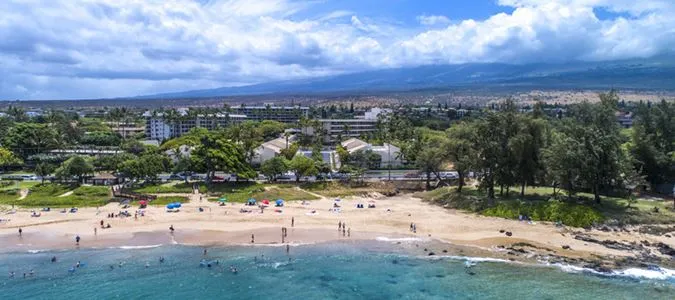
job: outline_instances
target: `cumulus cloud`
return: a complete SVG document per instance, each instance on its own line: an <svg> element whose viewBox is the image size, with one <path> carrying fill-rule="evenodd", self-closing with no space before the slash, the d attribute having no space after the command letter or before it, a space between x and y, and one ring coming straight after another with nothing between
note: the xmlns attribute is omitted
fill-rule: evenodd
<svg viewBox="0 0 675 300"><path fill-rule="evenodd" d="M421 25L429 26L438 25L443 25L451 23L451 20L445 16L437 15L432 15L428 16L424 15L422 16L418 16L417 19Z"/></svg>
<svg viewBox="0 0 675 300"><path fill-rule="evenodd" d="M482 20L451 20L442 16L409 16L424 26L420 28L388 23L347 10L322 11L311 16L298 17L300 13L321 2L294 0L176 0L172 1L100 0L0 1L0 89L0 99L32 99L113 97L248 84L395 67L470 62L541 62L579 60L602 60L652 56L672 50L675 43L675 20L670 17L675 10L671 0L499 0L498 4L514 8L513 13L499 13ZM627 15L601 20L595 15L598 8Z"/></svg>

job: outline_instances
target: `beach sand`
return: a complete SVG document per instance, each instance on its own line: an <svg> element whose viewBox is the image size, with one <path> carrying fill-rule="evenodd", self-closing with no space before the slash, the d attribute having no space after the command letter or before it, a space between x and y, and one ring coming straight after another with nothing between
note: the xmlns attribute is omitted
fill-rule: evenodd
<svg viewBox="0 0 675 300"><path fill-rule="evenodd" d="M77 213L43 212L40 218L31 217L29 209L22 209L11 215L2 215L2 219L12 219L0 224L0 252L49 249L74 249L76 234L82 238L78 247L132 247L174 244L211 246L222 245L251 245L251 234L255 235L255 245L278 245L282 244L281 227L287 227L288 235L284 242L292 244L318 243L339 240L359 240L376 239L392 241L435 241L477 251L491 253L493 257L503 257L513 245L525 245L529 253L584 259L602 257L619 258L639 255L633 251L612 249L598 243L584 242L573 237L580 233L601 241L614 240L628 243L641 241L660 242L675 248L675 238L627 232L608 232L575 228L560 228L548 223L529 224L525 222L481 216L431 205L409 195L377 198L349 197L340 201L340 213L330 211L335 201L326 198L305 202L287 202L285 208L268 207L262 214L257 207L247 207L252 213L239 213L244 204L235 203L220 207L217 203L199 202L199 196L192 195L190 203L184 203L179 213L168 213L164 207L150 207L145 210L145 217L133 218L136 207L127 209L133 215L125 218L106 218L107 214L120 212L121 207L116 203L97 208L81 208ZM338 222L346 223L351 236L347 237L338 231ZM100 220L112 226L109 230L100 228ZM360 203L367 207L370 202L377 208L355 208ZM410 232L410 223L416 223L417 233ZM511 238L499 231L513 232ZM169 230L170 225L176 229L172 235ZM18 228L22 228L23 234L18 237ZM199 207L205 208L203 212L198 211ZM291 227L291 218L296 222Z"/></svg>

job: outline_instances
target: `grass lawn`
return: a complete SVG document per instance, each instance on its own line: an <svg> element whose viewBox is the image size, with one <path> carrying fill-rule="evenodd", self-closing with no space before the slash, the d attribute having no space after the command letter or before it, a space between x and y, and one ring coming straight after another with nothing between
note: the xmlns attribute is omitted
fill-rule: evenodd
<svg viewBox="0 0 675 300"><path fill-rule="evenodd" d="M0 185L0 190L4 190L23 189L29 189L41 183L39 182L41 181L2 181L3 183L4 184Z"/></svg>
<svg viewBox="0 0 675 300"><path fill-rule="evenodd" d="M29 207L71 207L75 206L79 207L96 206L105 205L111 197L111 193L109 188L104 186L85 186L75 187L67 185L57 184L41 184L32 187L27 197L21 200L16 201L17 205ZM73 193L67 196L58 197L72 190Z"/></svg>
<svg viewBox="0 0 675 300"><path fill-rule="evenodd" d="M185 203L189 201L187 197L177 196L165 196L161 197L157 197L157 199L150 201L149 205L154 206L164 206L170 203L178 202L181 203ZM137 204L137 201L133 203Z"/></svg>
<svg viewBox="0 0 675 300"><path fill-rule="evenodd" d="M242 184L230 183L225 183L221 184L216 184L209 188L209 193L215 197L210 197L209 200L216 201L222 196L226 197L229 202L236 202L241 203L246 202L249 198L253 198L259 201L263 199L267 199L271 201L278 199L282 199L288 201L311 200L317 200L319 198L302 190L296 188L292 185L282 185L246 183Z"/></svg>
<svg viewBox="0 0 675 300"><path fill-rule="evenodd" d="M150 194L171 193L193 193L193 188L192 190L193 185L192 183L178 182L167 182L169 183L150 185L143 186L141 187L133 188L134 192ZM200 191L201 189L201 183L200 185Z"/></svg>
<svg viewBox="0 0 675 300"><path fill-rule="evenodd" d="M579 227L583 227L609 220L625 224L648 224L675 223L675 212L671 209L665 209L672 206L669 202L640 199L629 208L627 199L603 196L599 205L592 201L593 195L581 192L577 195L588 200L561 201L551 200L553 189L548 187L527 188L525 193L525 197L521 198L517 188L512 188L509 197L496 197L495 202L489 204L483 192L471 187L465 187L461 194L456 194L456 187L446 187L430 191L415 194L420 198L446 207L473 211L485 215L515 219L520 215L529 215L533 220L548 221L561 221L567 225ZM658 212L653 211L654 207L658 208ZM564 195L560 199L565 200Z"/></svg>
<svg viewBox="0 0 675 300"><path fill-rule="evenodd" d="M357 185L348 185L337 182L315 182L313 183L306 183L301 185L302 188L312 192L323 196L332 198L333 197L360 196L375 192L387 195L395 194L395 186L383 182L381 183L365 183Z"/></svg>

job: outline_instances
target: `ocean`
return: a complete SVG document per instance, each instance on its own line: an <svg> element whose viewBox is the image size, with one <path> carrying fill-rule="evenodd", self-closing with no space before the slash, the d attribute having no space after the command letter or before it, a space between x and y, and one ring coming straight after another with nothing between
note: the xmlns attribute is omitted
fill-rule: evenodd
<svg viewBox="0 0 675 300"><path fill-rule="evenodd" d="M601 275L571 267L537 266L481 258L416 256L400 250L393 242L374 241L370 242L334 243L294 246L287 255L285 246L238 246L209 248L205 257L202 247L176 245L59 251L36 251L0 254L0 270L5 276L0 278L0 299L275 299L561 299L675 299L675 274L634 269L611 276ZM238 270L237 274L231 271L232 265ZM53 255L58 259L51 263ZM74 267L79 260L80 268ZM13 270L15 277L8 276Z"/></svg>

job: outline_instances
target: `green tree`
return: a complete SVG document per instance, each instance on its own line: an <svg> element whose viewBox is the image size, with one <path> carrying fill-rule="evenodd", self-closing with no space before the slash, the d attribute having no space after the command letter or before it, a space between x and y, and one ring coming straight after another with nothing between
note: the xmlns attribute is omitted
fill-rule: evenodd
<svg viewBox="0 0 675 300"><path fill-rule="evenodd" d="M63 162L61 166L57 168L55 172L57 177L62 179L69 180L74 177L77 177L77 181L81 183L85 175L93 174L94 168L89 158L80 155L76 155Z"/></svg>
<svg viewBox="0 0 675 300"><path fill-rule="evenodd" d="M134 155L129 153L124 152L122 153L118 153L113 155L101 156L94 159L93 164L96 169L109 171L116 172L120 171L122 165L125 161L138 159L138 157Z"/></svg>
<svg viewBox="0 0 675 300"><path fill-rule="evenodd" d="M433 138L424 142L422 149L416 156L415 166L421 171L426 174L426 188L430 189L430 185L431 175L434 174L439 180L440 178L439 173L445 160L445 156L443 152L443 144L447 142L441 138Z"/></svg>
<svg viewBox="0 0 675 300"><path fill-rule="evenodd" d="M202 143L192 153L197 169L207 173L207 183L210 183L216 171L223 171L227 173L233 173L242 178L255 178L256 173L247 161L247 157L243 148L229 140L227 137L211 134L202 138Z"/></svg>
<svg viewBox="0 0 675 300"><path fill-rule="evenodd" d="M0 148L0 166L3 170L4 171L7 167L19 165L23 163L21 159L17 157L14 153L4 148Z"/></svg>
<svg viewBox="0 0 675 300"><path fill-rule="evenodd" d="M270 181L276 181L278 177L282 175L288 171L288 162L283 156L278 156L273 158L262 163L261 170L262 174L266 176Z"/></svg>
<svg viewBox="0 0 675 300"><path fill-rule="evenodd" d="M635 169L641 169L647 180L653 187L662 183L669 183L675 181L675 159L673 159L675 152L675 103L669 103L663 100L658 104L650 107L643 103L638 106L636 112L636 120L632 129L631 140L628 148L635 159Z"/></svg>
<svg viewBox="0 0 675 300"><path fill-rule="evenodd" d="M294 156L296 156L297 153L299 149L299 145L297 143L293 143L289 145L288 148L282 149L280 150L280 154L288 160L292 160Z"/></svg>
<svg viewBox="0 0 675 300"><path fill-rule="evenodd" d="M475 160L475 151L473 148L473 142L475 130L471 123L465 122L461 122L452 127L447 130L448 136L448 141L444 144L448 160L452 162L454 169L458 174L458 193L461 193L465 182L466 175L472 167L472 165Z"/></svg>
<svg viewBox="0 0 675 300"><path fill-rule="evenodd" d="M42 184L44 184L45 180L45 178L51 174L56 170L55 166L46 162L40 162L36 164L35 169L35 173L39 178L40 176Z"/></svg>
<svg viewBox="0 0 675 300"><path fill-rule="evenodd" d="M21 157L24 159L31 155L42 153L42 152L55 149L61 145L60 140L55 129L45 124L27 123L17 123L16 125L8 130L7 134L4 138L4 144L7 148L11 149Z"/></svg>
<svg viewBox="0 0 675 300"><path fill-rule="evenodd" d="M296 177L296 181L299 182L302 177L315 175L319 172L316 167L315 161L303 155L297 155L290 161L289 165L289 169L293 171Z"/></svg>

